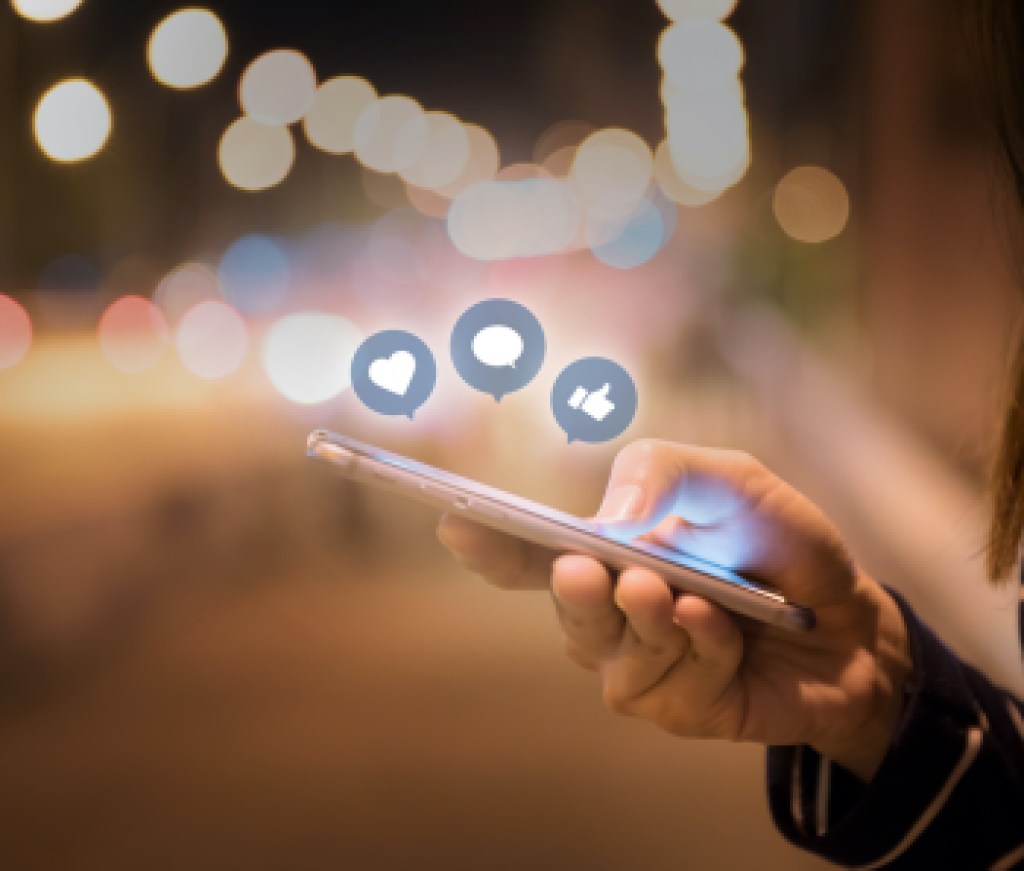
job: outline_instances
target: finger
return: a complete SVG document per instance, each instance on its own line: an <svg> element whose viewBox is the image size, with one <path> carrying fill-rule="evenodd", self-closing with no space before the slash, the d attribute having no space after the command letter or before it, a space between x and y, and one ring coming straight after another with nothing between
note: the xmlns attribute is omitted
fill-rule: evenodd
<svg viewBox="0 0 1024 871"><path fill-rule="evenodd" d="M672 512L693 523L706 524L718 522L735 514L749 500L752 480L761 467L750 457L740 452L684 445L649 439L633 442L621 450L614 461L604 499L596 517L619 537L632 538L649 531Z"/></svg>
<svg viewBox="0 0 1024 871"><path fill-rule="evenodd" d="M605 567L591 557L569 554L556 559L553 567L551 585L557 613L568 642L588 658L604 656L619 646L626 620L614 603L612 578Z"/></svg>
<svg viewBox="0 0 1024 871"><path fill-rule="evenodd" d="M505 589L548 589L554 552L454 515L444 514L437 527L437 537L467 569L483 576L489 582Z"/></svg>
<svg viewBox="0 0 1024 871"><path fill-rule="evenodd" d="M646 648L646 653L657 655L666 654L677 658L688 645L687 637L674 622L674 605L672 593L660 576L645 568L631 568L621 573L615 588L614 601L625 616L628 626L640 647Z"/></svg>
<svg viewBox="0 0 1024 871"><path fill-rule="evenodd" d="M844 598L855 578L839 533L816 506L745 453L642 439L623 448L614 462L604 502L596 518L603 533L619 541L629 541L640 535L653 536L657 541L727 567L749 573L770 583L796 600L812 606Z"/></svg>
<svg viewBox="0 0 1024 871"><path fill-rule="evenodd" d="M687 657L695 666L693 673L695 681L713 688L720 686L723 679L731 679L739 667L743 654L743 635L738 625L724 609L705 599L692 594L683 594L673 604L673 620L690 638L690 647Z"/></svg>

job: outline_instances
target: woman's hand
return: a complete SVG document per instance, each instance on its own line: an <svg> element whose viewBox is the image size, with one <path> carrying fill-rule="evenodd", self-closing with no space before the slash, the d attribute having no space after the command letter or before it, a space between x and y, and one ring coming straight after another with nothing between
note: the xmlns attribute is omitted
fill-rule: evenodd
<svg viewBox="0 0 1024 871"><path fill-rule="evenodd" d="M733 615L693 594L675 595L657 574L639 566L622 571L615 582L603 566L590 557L555 553L453 516L442 517L437 534L465 566L502 588L551 589L570 659L600 675L605 703L614 711L645 718L674 734L780 744L807 744L867 781L878 767L900 713L902 686L910 669L905 627L896 604L886 592L853 564L834 526L815 505L746 454L646 440L630 444L618 454L597 520L614 536L627 540L639 536L719 562L757 578L817 613L817 626L811 633L795 633Z"/></svg>

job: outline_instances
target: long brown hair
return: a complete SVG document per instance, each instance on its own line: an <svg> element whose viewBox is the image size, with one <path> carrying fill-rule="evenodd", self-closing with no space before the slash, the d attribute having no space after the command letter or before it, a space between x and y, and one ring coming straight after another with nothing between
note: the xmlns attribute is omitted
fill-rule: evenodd
<svg viewBox="0 0 1024 871"><path fill-rule="evenodd" d="M1011 229L1011 253L1020 276L1024 278L1024 113L1024 4L1015 0L959 0L961 11L967 13L968 36L981 87L983 105L991 121L1013 189L1013 215L1008 217L1007 227ZM1024 329L1019 329L1016 350L1009 374L1006 405L999 444L991 470L991 504L992 516L987 545L987 568L990 579L997 582L1004 580L1018 558L1024 525Z"/></svg>

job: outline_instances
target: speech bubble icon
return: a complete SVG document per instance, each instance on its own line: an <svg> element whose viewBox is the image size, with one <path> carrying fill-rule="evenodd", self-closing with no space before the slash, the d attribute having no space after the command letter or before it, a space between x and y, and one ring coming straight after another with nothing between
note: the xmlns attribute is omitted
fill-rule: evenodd
<svg viewBox="0 0 1024 871"><path fill-rule="evenodd" d="M578 441L597 443L608 441L620 435L632 421L637 408L637 390L631 377L622 366L606 358L587 357L570 364L557 378L552 388L551 407L558 424L566 434L569 442Z"/></svg>
<svg viewBox="0 0 1024 871"><path fill-rule="evenodd" d="M436 383L436 365L432 354L424 342L413 334L398 330L386 330L368 337L357 349L352 361L351 372L351 383L355 393L365 406L383 415L403 415L412 419L414 413L429 397Z"/></svg>
<svg viewBox="0 0 1024 871"><path fill-rule="evenodd" d="M493 325L484 328L473 337L472 350L476 359L488 366L497 367L508 366L513 367L523 353L524 345L522 338L516 331L506 325Z"/></svg>
<svg viewBox="0 0 1024 871"><path fill-rule="evenodd" d="M468 385L492 396L498 402L505 395L523 388L538 374L544 358L546 345L540 321L524 306L512 300L493 298L476 303L461 315L453 328L450 344L452 360L456 370Z"/></svg>

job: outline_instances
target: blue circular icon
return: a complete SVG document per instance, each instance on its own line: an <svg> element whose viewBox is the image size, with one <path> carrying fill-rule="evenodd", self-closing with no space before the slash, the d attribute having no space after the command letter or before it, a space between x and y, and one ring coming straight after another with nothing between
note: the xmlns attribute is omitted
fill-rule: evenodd
<svg viewBox="0 0 1024 871"><path fill-rule="evenodd" d="M475 304L461 315L453 330L451 338L451 353L454 366L465 382L479 391L490 394L498 401L505 395L523 388L535 377L543 362L546 346L542 327L536 317L520 303L504 299L489 299Z"/></svg>
<svg viewBox="0 0 1024 871"><path fill-rule="evenodd" d="M398 330L386 330L372 335L363 341L354 355L351 368L351 381L354 391L364 405L381 414L413 417L414 412L428 399L436 383L436 366L432 353L423 341L409 332Z"/></svg>
<svg viewBox="0 0 1024 871"><path fill-rule="evenodd" d="M638 399L636 387L628 372L620 365L606 358L588 357L573 362L559 374L552 389L551 404L555 419L568 436L569 442L578 441L598 443L610 440L625 431L635 416Z"/></svg>

